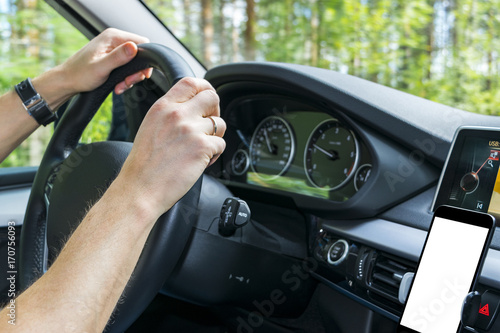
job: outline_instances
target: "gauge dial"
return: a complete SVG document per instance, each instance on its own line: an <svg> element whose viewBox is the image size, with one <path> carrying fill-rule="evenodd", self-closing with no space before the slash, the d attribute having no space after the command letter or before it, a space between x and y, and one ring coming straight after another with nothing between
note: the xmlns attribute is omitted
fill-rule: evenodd
<svg viewBox="0 0 500 333"><path fill-rule="evenodd" d="M294 156L295 148L295 143L293 134L291 128L285 120L276 116L271 116L264 119L257 127L252 137L250 147L250 155L251 161L250 165L253 171L263 180L271 180L276 178L283 174L289 167Z"/></svg>
<svg viewBox="0 0 500 333"><path fill-rule="evenodd" d="M355 174L354 186L355 186L356 191L360 191L359 190L368 180L371 174L372 169L372 165L370 164L364 164L358 168Z"/></svg>
<svg viewBox="0 0 500 333"><path fill-rule="evenodd" d="M248 169L249 165L249 157L246 151L241 149L238 149L234 154L231 161L231 167L233 174L237 175L241 175L245 173Z"/></svg>
<svg viewBox="0 0 500 333"><path fill-rule="evenodd" d="M315 129L310 136L306 147L304 159L306 174L310 182L316 187L330 191L341 187L347 183L352 177L357 166L358 160L358 143L352 131L345 127L336 120L330 119L319 124Z"/></svg>

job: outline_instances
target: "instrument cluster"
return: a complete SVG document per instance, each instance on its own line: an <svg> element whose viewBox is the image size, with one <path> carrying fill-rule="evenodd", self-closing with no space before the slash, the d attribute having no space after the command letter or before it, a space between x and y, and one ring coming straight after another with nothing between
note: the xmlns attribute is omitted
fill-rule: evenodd
<svg viewBox="0 0 500 333"><path fill-rule="evenodd" d="M349 122L324 110L298 101L276 97L255 97L234 101L226 111L224 117L228 125L226 136L227 147L224 160L226 177L233 181L342 202L347 200L358 191L368 180L372 171L372 163L366 147Z"/></svg>

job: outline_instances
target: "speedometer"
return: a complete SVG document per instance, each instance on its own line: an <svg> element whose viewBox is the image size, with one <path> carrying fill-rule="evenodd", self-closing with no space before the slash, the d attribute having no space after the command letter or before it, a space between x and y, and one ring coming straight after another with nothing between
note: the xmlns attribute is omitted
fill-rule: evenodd
<svg viewBox="0 0 500 333"><path fill-rule="evenodd" d="M264 119L257 127L254 132L251 140L250 149L251 168L262 180L272 180L282 175L288 168L293 160L295 149L295 143L293 134L291 128L285 120L276 116L271 116Z"/></svg>
<svg viewBox="0 0 500 333"><path fill-rule="evenodd" d="M311 134L307 143L304 158L305 169L307 177L314 186L329 191L342 187L351 179L357 166L358 160L358 143L352 131L343 126L338 120L331 119L323 122L318 125Z"/></svg>

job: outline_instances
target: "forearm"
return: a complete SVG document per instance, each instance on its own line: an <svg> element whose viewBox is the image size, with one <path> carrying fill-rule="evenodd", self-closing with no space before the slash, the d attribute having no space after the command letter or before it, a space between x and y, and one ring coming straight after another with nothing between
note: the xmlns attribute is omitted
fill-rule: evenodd
<svg viewBox="0 0 500 333"><path fill-rule="evenodd" d="M19 312L16 328L22 332L36 331L37 327L30 327L44 322L44 331L62 332L71 331L79 331L98 332L103 330L135 266L149 233L157 218L145 205L140 204L140 200L123 197L124 187L114 183L99 202L94 205L70 239L49 271L15 301ZM3 321L0 325L9 326ZM1 312L0 317L6 317Z"/></svg>
<svg viewBox="0 0 500 333"><path fill-rule="evenodd" d="M23 105L21 100L13 88L8 92L0 97L0 133L0 162L4 160L10 153L32 133L36 130L39 126L35 119L28 114ZM68 82L59 66L33 79L33 84L38 93L43 97L48 104L51 110L55 110L71 97L73 93L65 82Z"/></svg>

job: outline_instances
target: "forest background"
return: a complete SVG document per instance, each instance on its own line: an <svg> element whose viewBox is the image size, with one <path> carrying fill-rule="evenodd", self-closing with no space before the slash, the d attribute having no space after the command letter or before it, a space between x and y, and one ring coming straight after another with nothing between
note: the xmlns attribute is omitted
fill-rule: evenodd
<svg viewBox="0 0 500 333"><path fill-rule="evenodd" d="M208 68L224 63L251 60L289 62L325 68L357 76L422 97L472 112L494 115L500 114L500 0L234 0L143 0L155 13ZM33 77L63 61L85 44L86 39L42 0L0 0L0 93L4 93L26 77ZM3 162L0 167L37 165L53 130L50 125L34 134ZM109 131L111 103L109 98L82 138L83 142L105 140Z"/></svg>

